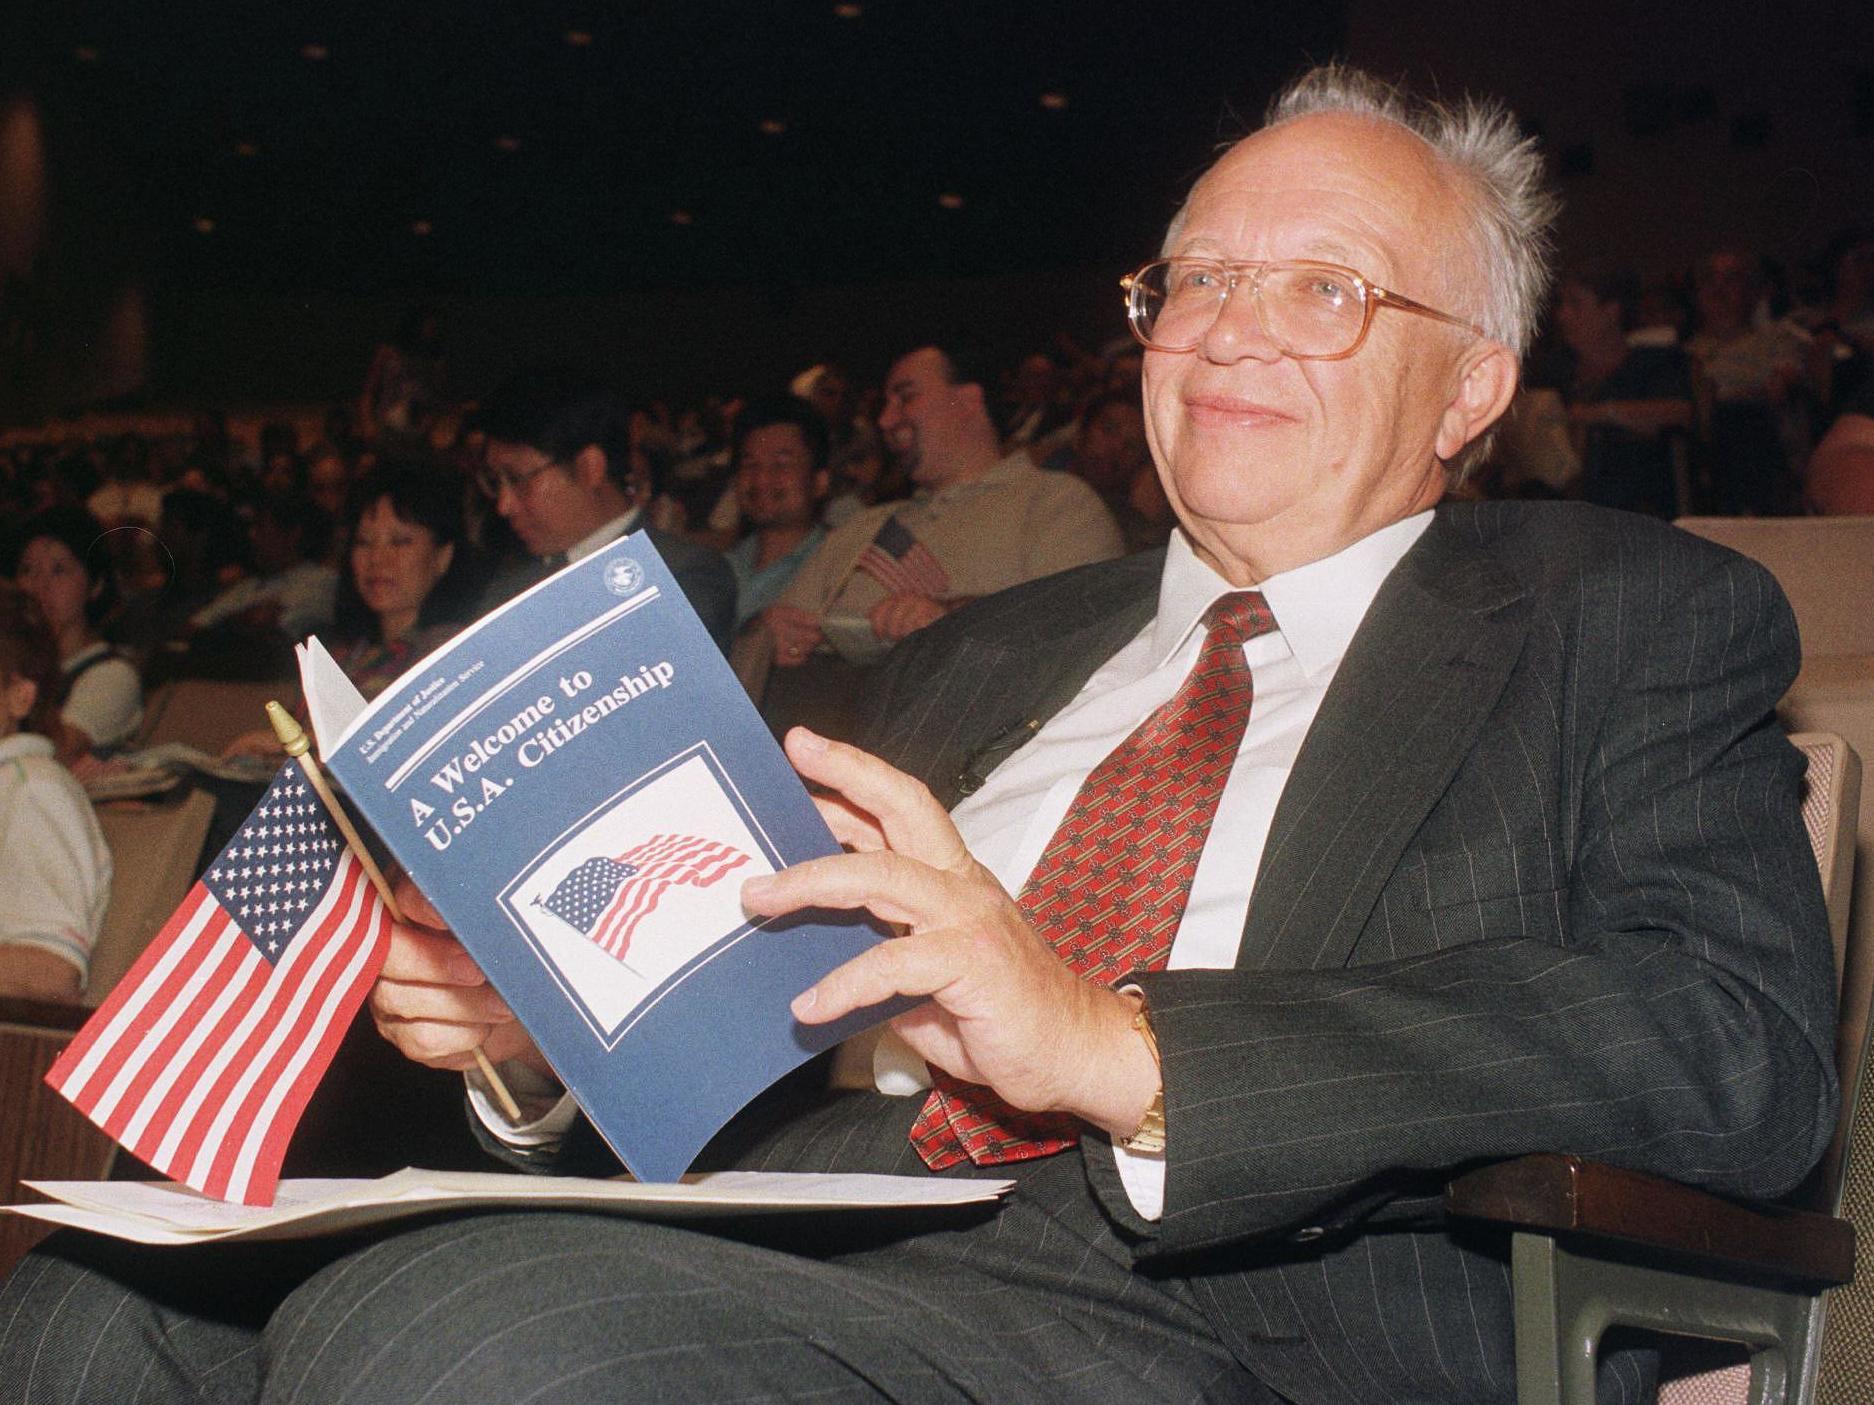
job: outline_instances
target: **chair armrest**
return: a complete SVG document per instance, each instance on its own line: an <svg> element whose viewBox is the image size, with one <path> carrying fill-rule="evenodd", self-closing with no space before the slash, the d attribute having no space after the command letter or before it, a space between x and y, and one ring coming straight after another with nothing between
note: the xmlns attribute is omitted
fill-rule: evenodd
<svg viewBox="0 0 1874 1405"><path fill-rule="evenodd" d="M0 998L0 1026L23 1026L39 1031L76 1033L95 1011L77 1003L9 996Z"/></svg>
<svg viewBox="0 0 1874 1405"><path fill-rule="evenodd" d="M1850 1221L1770 1205L1737 1203L1669 1180L1568 1155L1541 1153L1487 1166L1457 1178L1446 1187L1445 1210L1455 1217L1487 1220L1541 1233L1607 1241L1695 1260L1734 1273L1742 1269L1801 1284L1834 1285L1849 1282L1854 1276L1855 1232Z"/></svg>

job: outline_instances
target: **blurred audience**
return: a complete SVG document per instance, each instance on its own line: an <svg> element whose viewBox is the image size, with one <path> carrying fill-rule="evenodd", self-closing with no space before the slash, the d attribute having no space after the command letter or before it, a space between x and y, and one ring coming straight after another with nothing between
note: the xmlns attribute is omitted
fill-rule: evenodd
<svg viewBox="0 0 1874 1405"><path fill-rule="evenodd" d="M246 535L250 572L189 617L189 671L210 676L263 678L291 673L292 646L331 621L339 572L325 560L332 533L331 519L301 492L262 496L252 507Z"/></svg>
<svg viewBox="0 0 1874 1405"><path fill-rule="evenodd" d="M1699 398L1711 507L1720 514L1769 514L1783 509L1793 483L1792 467L1802 450L1797 393L1804 383L1804 344L1792 326L1772 318L1765 302L1761 262L1742 251L1727 248L1708 256L1697 272L1698 326L1686 347L1693 361Z"/></svg>
<svg viewBox="0 0 1874 1405"><path fill-rule="evenodd" d="M1805 495L1806 503L1810 511L1833 515L1874 515L1874 380L1864 382L1856 395L1845 407L1814 452L1809 463Z"/></svg>
<svg viewBox="0 0 1874 1405"><path fill-rule="evenodd" d="M439 315L434 308L419 306L407 313L391 340L376 347L357 402L356 431L366 441L396 441L419 446L424 443L436 414L445 400L445 367Z"/></svg>

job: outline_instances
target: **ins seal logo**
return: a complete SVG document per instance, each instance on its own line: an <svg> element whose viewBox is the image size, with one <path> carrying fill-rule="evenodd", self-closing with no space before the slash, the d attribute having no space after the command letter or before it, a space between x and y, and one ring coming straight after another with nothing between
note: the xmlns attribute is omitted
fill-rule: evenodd
<svg viewBox="0 0 1874 1405"><path fill-rule="evenodd" d="M623 597L635 593L643 583L644 575L641 567L634 559L622 558L609 563L604 574L605 587L613 594Z"/></svg>

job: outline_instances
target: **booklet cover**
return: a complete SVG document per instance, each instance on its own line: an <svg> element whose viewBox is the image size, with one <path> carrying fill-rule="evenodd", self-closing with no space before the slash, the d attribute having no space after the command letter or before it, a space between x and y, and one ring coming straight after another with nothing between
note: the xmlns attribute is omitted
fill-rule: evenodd
<svg viewBox="0 0 1874 1405"><path fill-rule="evenodd" d="M302 654L302 674L325 761L363 818L443 915L624 1163L643 1181L675 1181L713 1134L757 1093L803 1061L901 1007L877 1008L827 1026L801 1026L787 1008L792 997L885 935L866 916L824 912L756 923L738 901L743 879L839 850L801 783L647 538L635 533L548 578L428 656L337 731L346 709L332 698L334 668L315 640Z"/></svg>

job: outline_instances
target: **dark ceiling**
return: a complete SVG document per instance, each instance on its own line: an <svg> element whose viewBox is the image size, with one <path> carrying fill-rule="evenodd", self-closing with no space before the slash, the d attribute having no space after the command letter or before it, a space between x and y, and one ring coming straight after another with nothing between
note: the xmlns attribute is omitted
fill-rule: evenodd
<svg viewBox="0 0 1874 1405"><path fill-rule="evenodd" d="M1343 46L1344 5L1328 0L1183 0L1127 4L1064 0L830 0L526 5L482 0L388 0L377 5L152 3L148 0L22 0L0 34L0 94L24 88L41 109L52 195L52 237L62 256L133 271L152 286L340 292L536 293L706 283L812 284L1122 262L1149 246L1212 143L1243 130L1282 76Z"/></svg>

